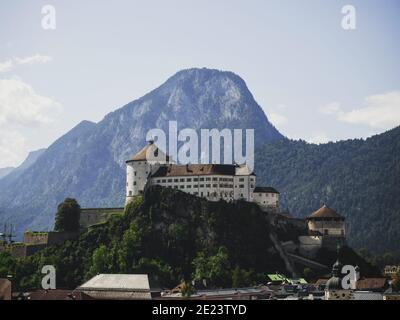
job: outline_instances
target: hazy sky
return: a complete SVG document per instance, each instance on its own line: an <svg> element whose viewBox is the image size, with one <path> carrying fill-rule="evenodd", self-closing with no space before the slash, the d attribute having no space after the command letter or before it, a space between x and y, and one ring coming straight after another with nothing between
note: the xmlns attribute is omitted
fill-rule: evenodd
<svg viewBox="0 0 400 320"><path fill-rule="evenodd" d="M141 96L158 86L180 69L195 67L206 67L232 71L241 76L271 121L285 136L320 143L358 137L366 137L400 125L400 2L396 0L357 0L335 1L316 0L236 1L231 0L89 1L48 1L2 0L0 6L0 167L19 165L29 151L48 146L55 140L82 120L99 121L108 113ZM344 30L341 24L343 16L341 10L344 5L353 5L356 10L356 30ZM56 11L56 30L42 29L43 5L53 5Z"/></svg>

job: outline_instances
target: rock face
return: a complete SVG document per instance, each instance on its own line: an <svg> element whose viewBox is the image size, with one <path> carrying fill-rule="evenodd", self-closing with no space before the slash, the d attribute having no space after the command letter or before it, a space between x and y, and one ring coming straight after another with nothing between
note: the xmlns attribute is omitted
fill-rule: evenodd
<svg viewBox="0 0 400 320"><path fill-rule="evenodd" d="M13 167L6 167L4 168L0 168L0 179L1 179L6 176L10 173L16 168Z"/></svg>
<svg viewBox="0 0 400 320"><path fill-rule="evenodd" d="M27 229L47 229L52 228L57 204L67 197L75 197L82 206L120 206L124 204L125 176L125 161L140 149L145 142L145 136L150 129L157 128L168 130L168 121L177 121L179 130L187 127L195 129L246 129L251 128L255 129L255 145L284 138L268 121L266 116L251 94L243 80L233 73L206 69L191 69L178 72L158 88L144 96L109 114L99 123L84 121L51 145L37 160L14 179L0 179L0 222L11 222L18 227L17 233Z"/></svg>

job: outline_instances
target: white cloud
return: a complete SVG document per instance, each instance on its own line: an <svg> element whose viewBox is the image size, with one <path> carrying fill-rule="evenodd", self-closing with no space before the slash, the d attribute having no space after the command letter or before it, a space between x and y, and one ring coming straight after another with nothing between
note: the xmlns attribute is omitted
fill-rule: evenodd
<svg viewBox="0 0 400 320"><path fill-rule="evenodd" d="M9 61L1 62L0 63L0 72L5 72L10 70L13 66L13 61L11 60L7 60Z"/></svg>
<svg viewBox="0 0 400 320"><path fill-rule="evenodd" d="M348 112L342 112L338 115L338 119L343 122L354 124L363 124L375 128L386 129L390 129L396 126L400 125L400 91L394 91L388 93L370 96L365 99L365 106Z"/></svg>
<svg viewBox="0 0 400 320"><path fill-rule="evenodd" d="M29 65L37 63L43 64L48 62L52 60L52 57L44 55L37 54L32 56L22 58L16 57L3 62L0 62L0 72L6 72L11 70L17 66L20 65Z"/></svg>
<svg viewBox="0 0 400 320"><path fill-rule="evenodd" d="M329 115L335 115L338 120L345 123L366 125L373 128L384 129L390 129L396 126L400 125L400 91L393 91L387 93L369 96L370 97L365 98L364 105L360 107L347 112L342 109L340 103L334 102L319 108L319 112Z"/></svg>
<svg viewBox="0 0 400 320"><path fill-rule="evenodd" d="M60 110L61 106L60 104L51 98L40 95L29 85L17 79L0 79L0 125L30 125L46 124L52 121L52 117Z"/></svg>
<svg viewBox="0 0 400 320"><path fill-rule="evenodd" d="M18 79L0 79L0 167L13 166L21 162L30 150L28 145L29 135L40 127L45 124L51 124L61 110L61 105L53 99L39 94L29 85Z"/></svg>
<svg viewBox="0 0 400 320"><path fill-rule="evenodd" d="M0 126L0 168L2 167L13 166L20 162L25 157L27 152L26 147L26 138L16 130L10 130L10 128Z"/></svg>
<svg viewBox="0 0 400 320"><path fill-rule="evenodd" d="M269 119L274 126L279 127L284 126L286 123L287 125L288 119L284 116L283 115L276 113L270 113L268 116Z"/></svg>
<svg viewBox="0 0 400 320"><path fill-rule="evenodd" d="M340 103L336 102L334 102L323 106L319 108L319 111L324 114L330 115L331 114L336 114L339 112L341 112L340 105Z"/></svg>
<svg viewBox="0 0 400 320"><path fill-rule="evenodd" d="M36 55L28 57L22 58L16 58L14 59L16 64L22 65L27 64L42 63L40 64L46 63L52 60L52 57L43 55L36 54Z"/></svg>

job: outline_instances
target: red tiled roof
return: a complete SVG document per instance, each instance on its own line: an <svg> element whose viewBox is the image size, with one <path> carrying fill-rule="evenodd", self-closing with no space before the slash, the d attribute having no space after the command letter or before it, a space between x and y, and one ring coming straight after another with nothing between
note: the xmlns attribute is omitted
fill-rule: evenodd
<svg viewBox="0 0 400 320"><path fill-rule="evenodd" d="M30 293L28 297L28 300L78 300L89 299L91 298L78 291L68 290L54 289L56 290L38 290Z"/></svg>
<svg viewBox="0 0 400 320"><path fill-rule="evenodd" d="M371 290L384 289L387 285L387 279L385 278L364 278L366 279L361 279L357 281L356 286L357 290Z"/></svg>
<svg viewBox="0 0 400 320"><path fill-rule="evenodd" d="M334 218L345 219L336 212L327 206L325 204L324 206L307 217L307 219L320 218Z"/></svg>
<svg viewBox="0 0 400 320"><path fill-rule="evenodd" d="M206 175L227 175L231 176L235 175L235 171L236 165L211 164L196 164L194 165L173 165L160 167L151 177L162 177L183 176Z"/></svg>
<svg viewBox="0 0 400 320"><path fill-rule="evenodd" d="M168 155L167 155L152 142L151 141L134 156L129 160L126 162L136 161L140 161L153 160L159 158L157 157L164 158L164 156L166 161L170 160ZM147 158L150 157L150 159ZM154 158L154 159L151 158L155 157Z"/></svg>

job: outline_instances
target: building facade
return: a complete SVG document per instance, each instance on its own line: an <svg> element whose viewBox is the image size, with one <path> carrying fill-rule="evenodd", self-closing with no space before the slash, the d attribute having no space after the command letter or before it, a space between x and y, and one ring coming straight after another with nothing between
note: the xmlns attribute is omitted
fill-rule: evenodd
<svg viewBox="0 0 400 320"><path fill-rule="evenodd" d="M227 201L239 200L240 199L251 202L256 202L263 208L273 208L277 211L279 200L279 194L274 188L266 188L260 187L256 190L256 175L243 165L211 164L197 164L177 165L151 141L131 159L126 161L127 167L126 204L132 201L134 197L142 195L148 185L157 185L165 187L177 189L193 195L205 198L210 201L217 201L221 199Z"/></svg>
<svg viewBox="0 0 400 320"><path fill-rule="evenodd" d="M345 218L337 213L326 205L325 205L310 215L306 219L309 230L314 233L319 235L337 237L345 237Z"/></svg>
<svg viewBox="0 0 400 320"><path fill-rule="evenodd" d="M275 189L271 187L256 187L253 191L253 198L254 202L258 203L262 210L273 211L279 212L279 196L280 196L279 192Z"/></svg>

